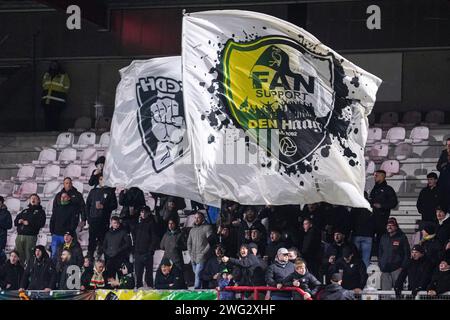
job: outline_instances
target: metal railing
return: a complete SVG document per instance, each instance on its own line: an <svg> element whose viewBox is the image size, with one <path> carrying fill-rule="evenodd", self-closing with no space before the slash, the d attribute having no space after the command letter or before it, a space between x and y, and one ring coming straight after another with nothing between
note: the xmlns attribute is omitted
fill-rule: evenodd
<svg viewBox="0 0 450 320"><path fill-rule="evenodd" d="M260 292L275 291L285 291L296 292L302 296L305 300L314 300L311 298L304 298L304 297L307 293L303 290L301 288L295 287L283 287L281 288L265 286L228 286L218 291L217 292L218 300L220 300L220 292L224 291L241 292L252 292L253 294L253 300L258 300L259 294Z"/></svg>

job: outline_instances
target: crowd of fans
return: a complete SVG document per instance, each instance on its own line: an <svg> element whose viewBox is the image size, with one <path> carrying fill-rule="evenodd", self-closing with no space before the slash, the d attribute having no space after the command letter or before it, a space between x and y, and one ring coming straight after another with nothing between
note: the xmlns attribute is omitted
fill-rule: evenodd
<svg viewBox="0 0 450 320"><path fill-rule="evenodd" d="M234 299L236 293L222 289L231 286L243 286L298 287L307 293L304 297L295 292L271 290L270 297L274 300L304 299L311 297L321 299L352 299L364 289L368 278L367 269L372 258L376 256L381 273L381 290L394 290L399 296L406 287L415 294L419 291L426 291L430 295L438 295L450 290L450 219L448 197L450 150L450 138L437 166L440 176L434 173L427 174L428 184L419 194L417 208L422 217L419 226L422 240L411 248L406 236L390 213L398 204L396 193L386 182L386 173L380 169L374 173L375 185L367 198L372 207L372 211L323 203L277 206L243 206L234 202L224 200L220 209L192 203L191 224L180 226L179 210L184 210L186 205L183 199L159 194L152 194L156 204L154 211L147 206L143 191L135 187L121 191L117 200L115 189L104 185L102 173L104 158L97 160L98 167L92 174L89 184L93 186L85 202L82 195L73 186L70 178L65 178L62 190L55 195L49 227L52 238L50 249L36 244L37 236L46 223L46 215L37 194L30 195L28 207L18 213L14 221L0 196L0 289L5 290L67 290L73 265L81 269L81 289L114 288L124 289L143 288L167 289L204 288L219 288L222 299ZM88 224L89 230L88 250L85 257L77 240L77 233ZM16 248L6 257L7 231L14 226L17 230ZM156 249L165 251L159 267L153 278L153 260ZM183 254L187 249L193 271L185 269ZM118 215L112 215L119 203L123 207ZM252 293L245 296L251 298Z"/></svg>

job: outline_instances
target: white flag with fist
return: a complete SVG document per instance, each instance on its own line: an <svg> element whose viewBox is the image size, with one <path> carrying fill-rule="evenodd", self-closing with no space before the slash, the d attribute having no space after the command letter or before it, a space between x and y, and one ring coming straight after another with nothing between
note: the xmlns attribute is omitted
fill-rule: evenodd
<svg viewBox="0 0 450 320"><path fill-rule="evenodd" d="M186 125L182 98L181 57L167 57L141 61L134 61L127 67L120 70L121 80L116 91L115 109L111 129L111 142L106 155L106 161L104 171L105 183L110 186L129 188L135 186L147 192L156 192L185 198L201 202L194 173L189 142L186 135Z"/></svg>

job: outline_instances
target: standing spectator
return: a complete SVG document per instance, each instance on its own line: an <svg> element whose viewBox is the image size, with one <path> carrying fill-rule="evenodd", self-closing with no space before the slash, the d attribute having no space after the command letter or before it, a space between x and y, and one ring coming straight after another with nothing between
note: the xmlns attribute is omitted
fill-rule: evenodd
<svg viewBox="0 0 450 320"><path fill-rule="evenodd" d="M240 247L240 245L246 243L246 237L248 242L250 239L250 234L251 234L250 230L255 227L263 233L262 238L265 242L266 236L265 229L259 219L257 219L257 212L255 206L247 206L244 212L244 217L240 223L238 229L238 241L237 246Z"/></svg>
<svg viewBox="0 0 450 320"><path fill-rule="evenodd" d="M174 220L168 220L168 229L162 238L160 245L160 249L164 251L163 259L168 259L173 262L174 267L179 268L182 272L184 264L183 255L183 251L187 249L187 241L184 233L182 233L178 225L178 222Z"/></svg>
<svg viewBox="0 0 450 320"><path fill-rule="evenodd" d="M243 209L237 202L226 200L224 200L223 203L222 209L220 212L219 218L216 220L217 225L238 226L240 225L243 214L242 213Z"/></svg>
<svg viewBox="0 0 450 320"><path fill-rule="evenodd" d="M208 239L212 235L213 231L211 226L204 223L205 222L204 215L200 212L195 213L195 220L193 228L191 229L188 237L187 246L190 255L192 266L195 276L195 283L194 285L195 289L200 289L201 285L201 280L200 276L205 264L207 260L210 249L210 245Z"/></svg>
<svg viewBox="0 0 450 320"><path fill-rule="evenodd" d="M89 186L95 187L96 186L99 184L99 177L102 176L103 176L103 170L105 162L105 158L104 156L100 156L95 162L96 169L94 169L92 173L88 182Z"/></svg>
<svg viewBox="0 0 450 320"><path fill-rule="evenodd" d="M256 248L250 244L242 244L239 250L239 257L238 259L225 256L221 259L225 263L230 263L233 267L233 275L235 283L241 286L258 286L265 285L265 281L264 272L266 268L265 262L257 256L257 250L255 251Z"/></svg>
<svg viewBox="0 0 450 320"><path fill-rule="evenodd" d="M442 260L439 265L439 270L434 273L432 277L431 281L427 289L428 295L433 296L439 295L446 292L450 291L450 251L447 250L446 254Z"/></svg>
<svg viewBox="0 0 450 320"><path fill-rule="evenodd" d="M219 245L215 249L214 256L210 257L206 263L204 268L201 274L201 278L204 283L203 288L213 289L217 287L217 283L221 278L221 271L228 266L221 260L224 256L224 248Z"/></svg>
<svg viewBox="0 0 450 320"><path fill-rule="evenodd" d="M277 229L274 229L270 231L270 238L268 245L266 246L266 250L264 258L268 263L272 263L277 255L278 250L287 246L285 242L281 240L281 231Z"/></svg>
<svg viewBox="0 0 450 320"><path fill-rule="evenodd" d="M47 72L44 74L42 82L42 90L41 106L43 107L45 116L45 129L48 131L57 131L60 120L60 114L66 105L67 93L70 87L70 80L68 76L64 71L58 61L52 61Z"/></svg>
<svg viewBox="0 0 450 320"><path fill-rule="evenodd" d="M351 232L353 244L354 244L366 267L368 267L370 263L372 248L373 239L375 231L375 220L374 215L375 214L364 208L351 208L352 224L352 232ZM367 195L366 191L364 195Z"/></svg>
<svg viewBox="0 0 450 320"><path fill-rule="evenodd" d="M230 291L224 291L223 289L226 287L230 286L230 287L235 285L235 283L233 279L233 276L227 268L224 268L219 275L217 281L217 290L221 292L219 293L220 297L220 300L234 300L235 296L234 292Z"/></svg>
<svg viewBox="0 0 450 320"><path fill-rule="evenodd" d="M433 265L435 267L437 267L440 261L440 255L442 247L441 243L436 236L436 228L434 223L428 222L423 224L421 232L422 236L420 243L423 248L425 255Z"/></svg>
<svg viewBox="0 0 450 320"><path fill-rule="evenodd" d="M446 243L450 238L450 214L445 212L442 207L438 207L436 210L436 216L438 224L437 226L436 233L436 238L440 241L442 245Z"/></svg>
<svg viewBox="0 0 450 320"><path fill-rule="evenodd" d="M307 271L306 264L303 260L299 260L294 263L295 268L294 272L287 276L282 282L283 286L290 287L298 287L302 289L306 294L301 298L298 293L294 292L294 300L305 299L310 298L315 295L320 287L321 283L311 273Z"/></svg>
<svg viewBox="0 0 450 320"><path fill-rule="evenodd" d="M372 247L377 248L382 235L384 234L386 230L385 228L390 215L390 211L397 206L398 202L396 194L392 187L389 186L385 180L386 176L386 172L383 170L377 170L374 175L375 184L370 194L369 201L373 209L375 224L375 233L376 231L375 246Z"/></svg>
<svg viewBox="0 0 450 320"><path fill-rule="evenodd" d="M155 278L155 289L162 290L171 290L186 289L187 287L182 274L178 268L174 267L172 262L168 259L162 259L162 261L159 269L157 270Z"/></svg>
<svg viewBox="0 0 450 320"><path fill-rule="evenodd" d="M233 228L227 225L219 225L218 230L217 228L216 238L214 242L214 244L219 244L223 247L225 255L235 257L237 256L237 239L236 228Z"/></svg>
<svg viewBox="0 0 450 320"><path fill-rule="evenodd" d="M19 291L28 290L41 290L50 291L55 288L56 280L56 273L55 268L52 261L49 257L44 247L39 245L35 248L34 257L30 259L23 276L21 281L21 285Z"/></svg>
<svg viewBox="0 0 450 320"><path fill-rule="evenodd" d="M427 186L421 190L418 198L416 206L418 210L422 217L422 222L436 222L436 208L442 203L441 194L439 189L437 185L438 178L436 173L432 172L427 175Z"/></svg>
<svg viewBox="0 0 450 320"><path fill-rule="evenodd" d="M120 268L123 262L127 261L129 257L129 251L131 248L131 240L129 234L121 227L120 220L118 217L115 216L111 218L111 227L105 236L103 246L104 252L105 254L106 270L108 277L113 277L114 279L119 272L120 272Z"/></svg>
<svg viewBox="0 0 450 320"><path fill-rule="evenodd" d="M314 226L311 218L305 218L303 222L303 239L301 247L301 254L303 258L308 264L309 270L314 276L318 277L319 273L321 258L321 235L320 231Z"/></svg>
<svg viewBox="0 0 450 320"><path fill-rule="evenodd" d="M283 284L283 280L294 272L295 268L294 264L289 261L288 256L288 250L285 248L280 248L277 252L276 257L274 263L269 266L266 273L266 282L268 286L277 287L278 289L282 288ZM291 300L292 296L291 292L279 291L271 292L271 300Z"/></svg>
<svg viewBox="0 0 450 320"><path fill-rule="evenodd" d="M64 235L66 231L73 233L76 231L79 221L78 209L76 204L72 203L71 198L67 192L62 192L60 202L56 205L54 210L50 219L50 233L52 234L51 251L51 255L52 259L56 259L57 255L57 249L60 244L64 243Z"/></svg>
<svg viewBox="0 0 450 320"><path fill-rule="evenodd" d="M153 287L153 255L159 244L159 239L157 235L157 230L151 214L151 210L148 206L144 206L140 211L140 218L135 230L136 230L134 262L135 264L136 280L138 288L143 287L143 275L145 269L145 282L148 287Z"/></svg>
<svg viewBox="0 0 450 320"><path fill-rule="evenodd" d="M1 290L18 290L20 287L21 280L23 276L24 269L20 261L19 255L18 255L17 251L12 251L10 254L9 259L0 269L0 286Z"/></svg>
<svg viewBox="0 0 450 320"><path fill-rule="evenodd" d="M7 231L12 228L12 218L10 213L4 203L4 199L1 195L0 198L0 266L6 259L5 250L7 242Z"/></svg>
<svg viewBox="0 0 450 320"><path fill-rule="evenodd" d="M63 243L59 245L57 249L57 253L56 257L59 259L61 256L63 250L68 250L71 256L70 261L70 265L76 265L80 267L83 265L84 258L83 257L83 253L80 245L76 239L76 233L73 231L65 231L63 238Z"/></svg>
<svg viewBox="0 0 450 320"><path fill-rule="evenodd" d="M343 273L342 282L342 286L344 289L351 290L358 294L362 292L366 284L368 277L366 270L367 269L363 261L355 256L353 250L349 247L344 247L342 257L336 261L336 263L332 265L329 271L330 276L335 273Z"/></svg>
<svg viewBox="0 0 450 320"><path fill-rule="evenodd" d="M407 277L408 279L408 290L411 290L414 297L419 291L426 290L431 280L431 277L434 267L430 260L425 256L425 252L424 248L420 245L414 245L411 250L411 257L408 262L407 266L402 270L395 284L394 288L397 296L401 295L401 291L403 290L403 285Z"/></svg>
<svg viewBox="0 0 450 320"><path fill-rule="evenodd" d="M450 138L447 138L446 145L446 149L442 150L441 154L440 156L436 167L439 172L441 172L445 169L446 169L449 162L450 148Z"/></svg>
<svg viewBox="0 0 450 320"><path fill-rule="evenodd" d="M406 267L410 253L410 248L408 240L406 236L399 227L395 218L389 218L386 228L387 231L380 240L379 253L378 257L379 259L379 266L382 273L381 276L381 290L392 290L402 269Z"/></svg>
<svg viewBox="0 0 450 320"><path fill-rule="evenodd" d="M119 194L119 203L122 207L120 214L120 219L121 217L123 227L132 235L133 239L135 239L135 228L138 223L140 215L140 209L146 205L145 198L144 194L142 190L136 187L131 187L130 189L126 189L122 190Z"/></svg>
<svg viewBox="0 0 450 320"><path fill-rule="evenodd" d="M104 186L103 177L99 176L99 185L90 191L86 202L87 212L87 218L89 225L89 232L88 255L92 257L98 244L98 249L97 254L101 257L104 238L106 233L107 232L112 211L117 208L117 199L115 193L115 189Z"/></svg>
<svg viewBox="0 0 450 320"><path fill-rule="evenodd" d="M320 300L355 300L354 291L344 289L341 285L342 283L342 276L340 273L336 273L331 276L330 282L332 282L317 294L317 299Z"/></svg>
<svg viewBox="0 0 450 320"><path fill-rule="evenodd" d="M305 205L301 213L301 219L303 220L307 218L310 218L313 224L317 229L321 230L325 229L326 221L327 223L326 211L322 205L321 203L311 203L313 204L309 204Z"/></svg>
<svg viewBox="0 0 450 320"><path fill-rule="evenodd" d="M169 196L160 212L160 216L161 216L164 223L165 224L167 224L168 220L174 220L179 221L179 216L178 212L179 208L178 209L175 197Z"/></svg>
<svg viewBox="0 0 450 320"><path fill-rule="evenodd" d="M82 194L73 186L71 177L66 177L63 181L63 189L55 195L53 202L52 212L56 212L56 207L61 204L61 196L63 192L67 193L71 198L70 202L77 208L77 218L80 219L81 217L80 227L83 226L86 220L86 207L84 199Z"/></svg>
<svg viewBox="0 0 450 320"><path fill-rule="evenodd" d="M15 249L19 254L20 259L26 264L32 256L32 251L36 244L38 234L41 228L44 227L46 220L46 215L40 203L40 197L36 194L32 194L29 199L28 207L19 213L14 220L14 224L17 228L17 237L15 243L16 247Z"/></svg>

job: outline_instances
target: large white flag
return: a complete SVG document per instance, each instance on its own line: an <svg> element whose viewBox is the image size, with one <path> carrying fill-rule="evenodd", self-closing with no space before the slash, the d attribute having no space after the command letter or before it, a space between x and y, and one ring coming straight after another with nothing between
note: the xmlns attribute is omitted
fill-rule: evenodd
<svg viewBox="0 0 450 320"><path fill-rule="evenodd" d="M199 194L191 157L189 142L186 135L186 126L182 95L181 68L181 57L177 56L141 61L134 61L127 67L120 70L121 80L117 88L115 106L111 129L111 142L107 152L104 173L107 185L129 187L136 186L143 190L188 198L197 201L201 201Z"/></svg>
<svg viewBox="0 0 450 320"><path fill-rule="evenodd" d="M357 207L370 207L363 195L365 176L364 150L368 124L367 115L371 112L381 80L347 60L301 28L269 15L246 11L226 10L194 13L184 15L182 46L184 100L187 125L196 164L200 191L205 199L224 198L244 204L289 204L326 202Z"/></svg>

